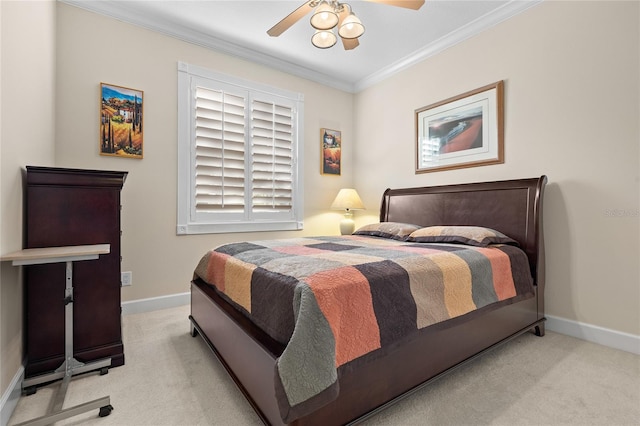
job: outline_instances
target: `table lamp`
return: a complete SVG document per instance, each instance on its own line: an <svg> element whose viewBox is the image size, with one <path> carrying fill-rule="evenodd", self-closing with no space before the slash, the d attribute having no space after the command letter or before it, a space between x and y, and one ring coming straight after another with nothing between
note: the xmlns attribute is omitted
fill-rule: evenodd
<svg viewBox="0 0 640 426"><path fill-rule="evenodd" d="M339 192L332 204L330 209L345 209L344 219L340 222L340 231L342 235L349 235L353 233L355 229L355 225L353 219L353 215L351 210L361 210L365 208L356 190L351 188L342 188Z"/></svg>

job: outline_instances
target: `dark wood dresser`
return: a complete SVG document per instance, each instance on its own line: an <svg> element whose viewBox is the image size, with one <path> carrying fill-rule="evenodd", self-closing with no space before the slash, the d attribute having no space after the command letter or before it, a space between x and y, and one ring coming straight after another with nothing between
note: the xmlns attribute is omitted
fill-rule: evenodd
<svg viewBox="0 0 640 426"><path fill-rule="evenodd" d="M87 362L103 358L112 358L111 367L125 364L121 328L121 257L120 196L127 172L27 166L25 204L25 248L35 248L77 245L110 244L110 253L90 262L77 262L73 268L73 354L78 361ZM54 370L64 361L65 343L64 295L65 291L65 264L57 264L25 266L25 340L27 361L25 375L29 377Z"/></svg>

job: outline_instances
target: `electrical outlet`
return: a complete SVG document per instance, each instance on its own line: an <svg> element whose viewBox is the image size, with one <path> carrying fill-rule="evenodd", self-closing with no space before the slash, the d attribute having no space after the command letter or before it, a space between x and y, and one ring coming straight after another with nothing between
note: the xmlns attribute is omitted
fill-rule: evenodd
<svg viewBox="0 0 640 426"><path fill-rule="evenodd" d="M132 272L130 271L126 271L128 272L121 272L121 286L131 286L132 284Z"/></svg>

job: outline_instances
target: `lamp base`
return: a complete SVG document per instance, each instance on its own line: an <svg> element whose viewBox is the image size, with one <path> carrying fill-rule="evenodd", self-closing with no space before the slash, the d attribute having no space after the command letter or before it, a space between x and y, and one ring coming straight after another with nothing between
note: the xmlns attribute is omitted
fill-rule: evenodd
<svg viewBox="0 0 640 426"><path fill-rule="evenodd" d="M352 218L353 214L351 212L347 212L344 214L344 218L341 222L340 225L340 229L341 235L351 235L355 230L355 224Z"/></svg>

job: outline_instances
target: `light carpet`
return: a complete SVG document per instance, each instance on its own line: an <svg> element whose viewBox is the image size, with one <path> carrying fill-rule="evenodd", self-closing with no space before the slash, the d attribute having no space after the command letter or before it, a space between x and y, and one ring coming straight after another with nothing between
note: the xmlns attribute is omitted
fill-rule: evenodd
<svg viewBox="0 0 640 426"><path fill-rule="evenodd" d="M365 421L367 425L640 425L640 356L591 343L548 331L543 338L525 334L425 387L388 409ZM67 392L64 408L109 395L114 409L108 417L97 417L97 410L55 423L69 425L124 426L153 425L260 425L260 421L201 337L192 338L189 331L189 305L158 311L123 316L123 336L126 365L112 369L105 375L90 373L74 377ZM10 420L9 426L45 414L60 382L38 388L37 394L21 397Z"/></svg>

